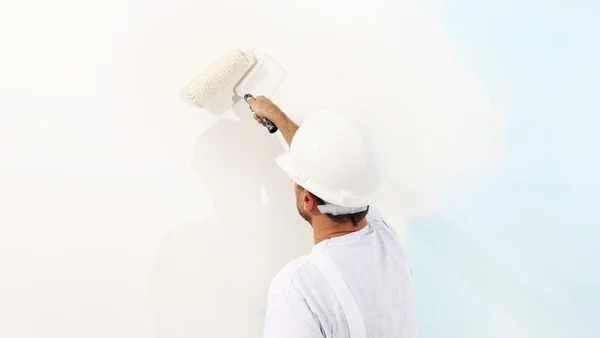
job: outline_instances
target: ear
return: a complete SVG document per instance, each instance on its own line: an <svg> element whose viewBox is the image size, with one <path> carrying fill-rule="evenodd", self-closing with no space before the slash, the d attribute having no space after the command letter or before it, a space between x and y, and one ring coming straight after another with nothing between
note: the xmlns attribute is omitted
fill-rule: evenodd
<svg viewBox="0 0 600 338"><path fill-rule="evenodd" d="M318 205L317 201L314 195L308 191L304 189L303 199L302 199L304 210L309 211L315 211Z"/></svg>

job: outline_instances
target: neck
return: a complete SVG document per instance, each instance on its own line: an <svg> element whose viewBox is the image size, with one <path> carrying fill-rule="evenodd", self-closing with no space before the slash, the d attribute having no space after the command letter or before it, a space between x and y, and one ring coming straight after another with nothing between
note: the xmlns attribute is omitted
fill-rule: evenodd
<svg viewBox="0 0 600 338"><path fill-rule="evenodd" d="M366 218L363 218L356 227L350 222L340 223L336 223L332 221L325 215L320 215L314 218L312 224L314 240L315 245L325 240L332 238L346 235L354 232L359 231L366 227L367 223Z"/></svg>

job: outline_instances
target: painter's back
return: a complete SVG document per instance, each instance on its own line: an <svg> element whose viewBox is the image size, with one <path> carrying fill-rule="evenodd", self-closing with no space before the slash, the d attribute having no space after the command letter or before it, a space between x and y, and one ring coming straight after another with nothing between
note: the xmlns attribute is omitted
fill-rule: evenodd
<svg viewBox="0 0 600 338"><path fill-rule="evenodd" d="M313 247L313 253L318 251L330 258L343 276L364 320L368 338L416 338L416 326L414 300L411 271L402 246L395 232L384 220L376 209L371 209L367 216L368 224L364 229L347 235L322 241ZM286 265L273 280L270 287L265 326L265 338L283 337L298 338L318 337L335 338L350 337L347 321L341 306L328 281L307 255L293 261Z"/></svg>

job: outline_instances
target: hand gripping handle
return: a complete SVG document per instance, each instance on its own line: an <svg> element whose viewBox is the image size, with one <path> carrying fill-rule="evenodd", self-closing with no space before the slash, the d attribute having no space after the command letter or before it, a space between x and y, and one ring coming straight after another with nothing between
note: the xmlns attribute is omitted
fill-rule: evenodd
<svg viewBox="0 0 600 338"><path fill-rule="evenodd" d="M262 117L259 116L262 121L263 124L271 134L272 134L278 131L278 128L273 122L266 118ZM249 93L244 95L244 99L247 103L248 98L253 98L255 97L251 94Z"/></svg>

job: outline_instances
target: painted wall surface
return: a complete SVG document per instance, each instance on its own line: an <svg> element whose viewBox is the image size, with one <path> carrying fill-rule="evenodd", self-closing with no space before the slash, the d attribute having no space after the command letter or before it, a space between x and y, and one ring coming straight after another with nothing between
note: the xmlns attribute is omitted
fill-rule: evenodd
<svg viewBox="0 0 600 338"><path fill-rule="evenodd" d="M492 101L431 12L413 1L207 1L189 0L27 1L6 0L0 3L0 331L0 337L260 337L269 280L286 262L311 250L311 231L295 210L291 182L275 167L274 157L285 150L278 139L256 125L243 102L237 102L230 111L209 111L188 106L178 97L183 86L228 49L257 47L287 69L288 76L273 98L298 123L313 110L331 107L363 120L394 192L383 203L401 233L409 217L430 215L440 208L442 194L450 184L483 182L503 162L505 149L505 118L501 103Z"/></svg>

